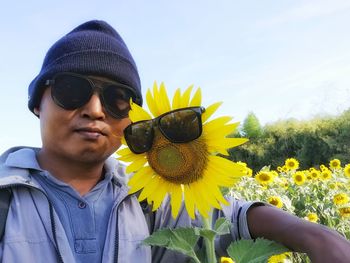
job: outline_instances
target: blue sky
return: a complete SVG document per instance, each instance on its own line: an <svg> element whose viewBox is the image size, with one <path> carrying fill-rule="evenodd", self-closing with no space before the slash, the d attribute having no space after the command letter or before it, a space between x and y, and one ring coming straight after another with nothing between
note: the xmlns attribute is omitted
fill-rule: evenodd
<svg viewBox="0 0 350 263"><path fill-rule="evenodd" d="M2 81L0 110L1 114L0 151L15 145L25 145L40 146L39 120L27 109L27 86L39 71L46 51L56 40L81 23L91 19L103 19L115 27L125 40L137 63L144 92L155 82L164 81L171 95L177 87L184 88L192 84L202 89L204 107L216 101L225 102L217 114L234 116L235 120L242 121L249 112L254 112L262 124L288 118L307 119L318 115L337 114L350 107L350 35L348 31L350 23L350 1L344 0L275 1L269 0L236 1L232 0L172 1L148 0L110 1L65 0L61 1L9 1L1 6L0 15L1 40L0 45L0 72Z"/></svg>

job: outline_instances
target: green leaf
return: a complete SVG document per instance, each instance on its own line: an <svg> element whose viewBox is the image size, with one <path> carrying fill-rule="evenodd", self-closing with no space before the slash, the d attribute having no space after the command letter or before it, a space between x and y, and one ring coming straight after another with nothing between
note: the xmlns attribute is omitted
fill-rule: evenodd
<svg viewBox="0 0 350 263"><path fill-rule="evenodd" d="M159 230L155 232L150 236L143 241L144 244L154 246L159 246L163 247L180 252L198 261L194 248L199 238L198 231L193 228L179 228L175 229L165 229Z"/></svg>
<svg viewBox="0 0 350 263"><path fill-rule="evenodd" d="M230 221L227 219L223 217L222 218L218 218L215 223L214 230L218 235L220 235L229 234L230 232L231 225L232 225Z"/></svg>
<svg viewBox="0 0 350 263"><path fill-rule="evenodd" d="M240 240L235 242L230 245L227 251L230 257L237 263L263 263L267 262L268 258L274 255L283 253L289 251L289 250L282 245L273 241L268 240L259 238L255 240Z"/></svg>
<svg viewBox="0 0 350 263"><path fill-rule="evenodd" d="M208 229L206 229L198 228L199 232L200 235L205 238L209 239L210 241L214 240L215 236L216 236L216 232L212 230Z"/></svg>

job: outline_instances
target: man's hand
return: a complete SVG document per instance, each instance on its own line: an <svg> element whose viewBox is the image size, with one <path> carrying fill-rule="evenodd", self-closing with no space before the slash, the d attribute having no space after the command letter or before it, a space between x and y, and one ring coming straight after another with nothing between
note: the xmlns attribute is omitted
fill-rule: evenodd
<svg viewBox="0 0 350 263"><path fill-rule="evenodd" d="M248 210L248 224L252 238L263 237L270 240L277 241L293 251L307 253L307 254L313 263L350 263L350 242L335 231L319 224L309 222L299 218L284 211L270 206L256 206Z"/></svg>

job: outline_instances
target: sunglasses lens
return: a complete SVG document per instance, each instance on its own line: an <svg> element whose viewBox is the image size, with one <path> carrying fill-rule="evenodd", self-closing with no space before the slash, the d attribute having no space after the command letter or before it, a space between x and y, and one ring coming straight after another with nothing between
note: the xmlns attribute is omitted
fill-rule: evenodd
<svg viewBox="0 0 350 263"><path fill-rule="evenodd" d="M152 121L141 121L143 122L134 123L128 126L124 131L124 135L127 143L130 149L135 153L143 153L151 149L154 134L153 133L153 126Z"/></svg>
<svg viewBox="0 0 350 263"><path fill-rule="evenodd" d="M172 142L177 143L182 143L191 141L197 139L201 134L202 130L201 119L200 115L196 113L193 109L183 109L181 110L172 112L161 117L159 121L159 128L165 137Z"/></svg>
<svg viewBox="0 0 350 263"><path fill-rule="evenodd" d="M78 108L82 106L89 101L92 93L92 88L88 80L77 76L69 75L65 75L64 74L56 76L54 84L51 91L53 100L60 106L68 110L73 110Z"/></svg>
<svg viewBox="0 0 350 263"><path fill-rule="evenodd" d="M115 85L111 85L104 88L102 96L104 101L104 105L107 110L113 117L118 118L123 118L127 117L130 109L130 98L132 98L132 96L130 92L125 89L122 88Z"/></svg>

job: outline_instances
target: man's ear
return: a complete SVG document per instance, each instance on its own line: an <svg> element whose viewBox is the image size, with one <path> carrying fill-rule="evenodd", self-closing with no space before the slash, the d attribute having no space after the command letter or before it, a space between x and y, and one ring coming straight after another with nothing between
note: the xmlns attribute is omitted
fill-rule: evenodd
<svg viewBox="0 0 350 263"><path fill-rule="evenodd" d="M40 109L37 107L35 107L34 110L34 114L38 116L39 118L40 116Z"/></svg>

